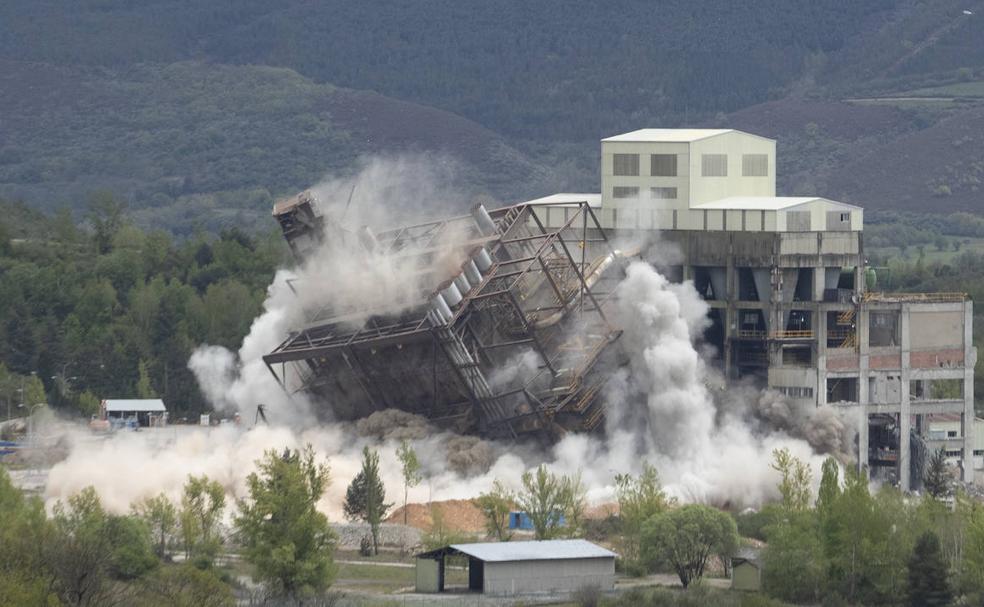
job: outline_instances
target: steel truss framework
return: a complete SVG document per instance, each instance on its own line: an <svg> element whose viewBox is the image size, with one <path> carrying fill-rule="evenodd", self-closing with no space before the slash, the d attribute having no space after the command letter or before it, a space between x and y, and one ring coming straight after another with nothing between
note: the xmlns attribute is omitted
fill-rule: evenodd
<svg viewBox="0 0 984 607"><path fill-rule="evenodd" d="M600 361L614 356L611 346L621 333L610 323L605 310L624 261L606 239L593 210L584 202L568 210L569 218L561 228L547 228L533 205L518 205L487 212L479 206L469 215L376 233L368 245L378 254L393 255L426 279L417 301L394 314L367 309L352 313L323 309L263 359L284 389L303 391L328 404L335 415L354 419L385 408L396 408L425 416L440 426L501 438L533 433L549 440L569 431L591 431L603 425L604 409L597 395L607 376ZM462 262L460 275L441 275L435 268L437 257L447 258L449 241Z"/></svg>

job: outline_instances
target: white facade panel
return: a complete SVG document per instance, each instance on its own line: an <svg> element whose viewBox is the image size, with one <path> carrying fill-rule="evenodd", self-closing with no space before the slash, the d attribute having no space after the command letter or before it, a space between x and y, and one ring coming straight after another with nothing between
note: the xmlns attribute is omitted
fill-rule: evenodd
<svg viewBox="0 0 984 607"><path fill-rule="evenodd" d="M489 562L484 563L484 593L491 595L506 595L572 592L587 586L597 586L603 591L613 591L615 574L614 557L598 558L544 560L530 561Z"/></svg>

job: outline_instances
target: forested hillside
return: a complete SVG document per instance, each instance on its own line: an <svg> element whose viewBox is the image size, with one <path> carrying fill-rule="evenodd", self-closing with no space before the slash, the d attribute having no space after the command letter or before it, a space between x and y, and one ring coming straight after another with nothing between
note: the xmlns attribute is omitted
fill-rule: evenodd
<svg viewBox="0 0 984 607"><path fill-rule="evenodd" d="M463 206L477 193L508 201L566 190L598 190L598 137L645 126L720 125L741 128L779 138L781 193L818 193L879 209L902 207L933 212L980 211L978 184L984 159L984 141L975 135L984 106L984 0L777 1L743 5L722 0L608 3L500 0L478 3L429 0L407 4L302 0L194 2L190 0L9 0L0 11L0 194L50 210L80 201L96 189L109 189L129 202L138 225L162 227L183 237L200 228L213 232L235 225L249 231L264 230L271 199L311 185L327 174L350 173L364 156L421 151L434 163L453 164Z"/></svg>
<svg viewBox="0 0 984 607"><path fill-rule="evenodd" d="M0 10L0 56L21 60L108 66L199 58L220 62L285 66L320 81L426 103L459 113L497 131L517 138L588 139L673 112L730 110L764 100L801 75L809 56L835 52L902 1L883 0L849 3L838 0L771 0L751 6L726 0L670 0L658 3L636 0L601 3L578 0L460 2L443 0L402 3L286 0L281 2L164 0L149 3L126 0L88 0L71 12L55 0L10 0Z"/></svg>
<svg viewBox="0 0 984 607"><path fill-rule="evenodd" d="M319 85L285 68L225 66L194 62L101 69L0 61L0 195L28 200L46 210L79 203L93 190L109 189L130 202L136 220L145 225L162 226L183 237L200 228L215 232L227 227L264 231L272 225L269 214L274 198L311 185L328 175L345 172L363 155L427 152L434 161L454 162L464 205L470 193L515 194L519 188L542 188L543 171L492 132L458 116L412 103L400 102L371 93Z"/></svg>
<svg viewBox="0 0 984 607"><path fill-rule="evenodd" d="M276 266L284 262L282 240L276 233L262 238L249 236L236 229L225 230L216 238L198 233L178 244L164 231L146 232L132 226L119 202L106 192L89 198L87 214L93 230L79 230L66 212L48 217L17 204L0 201L0 338L0 404L48 402L69 414L93 414L100 398L163 396L176 417L197 414L206 404L186 363L193 349L205 342L237 349L259 310Z"/></svg>

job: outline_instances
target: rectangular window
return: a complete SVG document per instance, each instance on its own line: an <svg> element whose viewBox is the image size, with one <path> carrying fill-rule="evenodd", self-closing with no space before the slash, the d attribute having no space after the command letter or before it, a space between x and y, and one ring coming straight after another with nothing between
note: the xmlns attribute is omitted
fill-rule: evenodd
<svg viewBox="0 0 984 607"><path fill-rule="evenodd" d="M950 438L956 438L958 433L956 432L958 431L947 431L947 437Z"/></svg>
<svg viewBox="0 0 984 607"><path fill-rule="evenodd" d="M945 455L948 457L961 457L962 455L962 451L960 450L946 450Z"/></svg>
<svg viewBox="0 0 984 607"><path fill-rule="evenodd" d="M783 394L792 398L813 398L813 387L778 387L778 391Z"/></svg>
<svg viewBox="0 0 984 607"><path fill-rule="evenodd" d="M614 186L613 189L613 198L619 199L638 198L639 196L639 187Z"/></svg>
<svg viewBox="0 0 984 607"><path fill-rule="evenodd" d="M727 154L702 154L702 176L707 177L724 177L728 175Z"/></svg>
<svg viewBox="0 0 984 607"><path fill-rule="evenodd" d="M651 197L654 199L664 200L677 198L677 187L651 187Z"/></svg>
<svg viewBox="0 0 984 607"><path fill-rule="evenodd" d="M653 154L650 156L651 162L651 176L670 177L675 177L678 175L677 154Z"/></svg>
<svg viewBox="0 0 984 607"><path fill-rule="evenodd" d="M846 222L850 221L850 213L841 213L840 216L840 221L842 222Z"/></svg>
<svg viewBox="0 0 984 607"><path fill-rule="evenodd" d="M974 450L973 453L974 456L980 456L984 455L984 450Z"/></svg>
<svg viewBox="0 0 984 607"><path fill-rule="evenodd" d="M742 175L746 177L764 177L768 176L768 154L742 154Z"/></svg>
<svg viewBox="0 0 984 607"><path fill-rule="evenodd" d="M639 176L639 154L613 154L613 175L618 176Z"/></svg>

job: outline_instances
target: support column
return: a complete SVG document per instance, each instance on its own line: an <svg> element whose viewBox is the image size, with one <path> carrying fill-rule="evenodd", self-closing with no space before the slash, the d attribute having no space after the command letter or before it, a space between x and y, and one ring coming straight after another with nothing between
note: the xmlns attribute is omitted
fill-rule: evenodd
<svg viewBox="0 0 984 607"><path fill-rule="evenodd" d="M737 277L734 260L732 237L729 233L729 250L726 265L726 307L724 311L724 336L723 345L725 352L725 373L727 378L735 379L737 375L732 344L732 339L737 322L736 302L738 298Z"/></svg>
<svg viewBox="0 0 984 607"><path fill-rule="evenodd" d="M860 305L857 317L857 335L859 356L858 395L858 413L859 417L858 424L858 471L868 475L869 460L868 455L868 445L869 429L868 416L869 412L868 407L870 400L868 375L869 363L868 330L868 311L866 307Z"/></svg>
<svg viewBox="0 0 984 607"><path fill-rule="evenodd" d="M901 401L899 421L899 431L898 474L900 491L911 492L911 447L910 443L911 421L909 382L911 377L910 360L909 305L903 304L900 311L900 333L901 353L900 395Z"/></svg>
<svg viewBox="0 0 984 607"><path fill-rule="evenodd" d="M965 482L973 482L975 477L973 452L975 443L974 375L977 353L973 343L973 303L969 300L964 303L964 397L964 409L962 417L962 435L964 439L962 458L961 480Z"/></svg>
<svg viewBox="0 0 984 607"><path fill-rule="evenodd" d="M816 318L814 325L815 329L816 365L817 374L816 401L817 405L821 406L826 404L826 358L827 352L826 343L827 321L826 314L821 305L817 305Z"/></svg>

